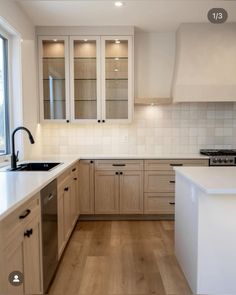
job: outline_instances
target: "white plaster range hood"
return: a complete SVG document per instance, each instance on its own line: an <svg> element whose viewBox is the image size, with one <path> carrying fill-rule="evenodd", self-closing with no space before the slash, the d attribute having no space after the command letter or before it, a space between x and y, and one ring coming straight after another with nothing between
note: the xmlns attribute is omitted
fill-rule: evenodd
<svg viewBox="0 0 236 295"><path fill-rule="evenodd" d="M176 60L175 69L172 92L173 102L202 101L236 101L236 23L218 24L205 24L181 24L177 32L176 45Z"/></svg>

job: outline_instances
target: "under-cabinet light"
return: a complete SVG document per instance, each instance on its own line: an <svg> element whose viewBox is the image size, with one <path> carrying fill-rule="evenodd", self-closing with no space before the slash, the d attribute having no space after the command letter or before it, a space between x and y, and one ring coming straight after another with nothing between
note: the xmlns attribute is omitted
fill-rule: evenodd
<svg viewBox="0 0 236 295"><path fill-rule="evenodd" d="M117 7L122 7L123 5L124 4L120 1L116 1L114 5Z"/></svg>

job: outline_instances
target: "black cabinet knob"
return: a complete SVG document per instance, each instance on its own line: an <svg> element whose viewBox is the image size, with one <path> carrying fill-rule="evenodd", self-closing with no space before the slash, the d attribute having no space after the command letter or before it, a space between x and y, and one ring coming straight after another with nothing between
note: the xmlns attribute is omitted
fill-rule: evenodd
<svg viewBox="0 0 236 295"><path fill-rule="evenodd" d="M77 179L78 178L74 178L75 182Z"/></svg>
<svg viewBox="0 0 236 295"><path fill-rule="evenodd" d="M91 160L90 163L93 164L95 162Z"/></svg>
<svg viewBox="0 0 236 295"><path fill-rule="evenodd" d="M114 174L118 175L120 173L117 172Z"/></svg>
<svg viewBox="0 0 236 295"><path fill-rule="evenodd" d="M123 172L120 172L120 175L123 175Z"/></svg>
<svg viewBox="0 0 236 295"><path fill-rule="evenodd" d="M102 123L105 123L105 120L102 120Z"/></svg>
<svg viewBox="0 0 236 295"><path fill-rule="evenodd" d="M67 120L66 119L66 123L69 123L71 121Z"/></svg>
<svg viewBox="0 0 236 295"><path fill-rule="evenodd" d="M24 232L24 236L27 236L29 238L33 233L33 229L29 229L31 230L27 230Z"/></svg>
<svg viewBox="0 0 236 295"><path fill-rule="evenodd" d="M99 123L102 121L100 120L96 121Z"/></svg>
<svg viewBox="0 0 236 295"><path fill-rule="evenodd" d="M65 187L64 190L64 191L68 191L69 189L69 187Z"/></svg>

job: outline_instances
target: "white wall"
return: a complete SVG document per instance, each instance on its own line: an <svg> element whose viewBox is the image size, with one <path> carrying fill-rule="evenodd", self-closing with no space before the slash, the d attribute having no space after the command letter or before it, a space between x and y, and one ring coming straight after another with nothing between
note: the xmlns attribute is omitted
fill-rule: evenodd
<svg viewBox="0 0 236 295"><path fill-rule="evenodd" d="M175 58L175 32L151 33L137 32L135 35L135 95L136 98L161 98L170 97L171 93L171 86L172 82Z"/></svg>
<svg viewBox="0 0 236 295"><path fill-rule="evenodd" d="M13 94L11 97L15 115L15 122L13 128L21 124L22 124L30 129L34 135L36 134L38 117L38 106L37 91L36 74L37 72L36 67L35 34L35 28L28 17L21 9L15 1L7 0L9 1L0 1L0 25L4 26L7 25L12 27L12 31L10 33L15 37L23 39L21 43L21 49L20 53L21 59L21 68L22 80L15 81L18 75L14 76L13 87L16 83L20 83L19 90L23 93ZM28 138L24 134L25 152L26 156L32 148L37 151L40 147L37 145L33 146L29 145ZM22 145L18 145L17 149L19 149L22 157L23 150ZM13 76L16 69L12 68Z"/></svg>

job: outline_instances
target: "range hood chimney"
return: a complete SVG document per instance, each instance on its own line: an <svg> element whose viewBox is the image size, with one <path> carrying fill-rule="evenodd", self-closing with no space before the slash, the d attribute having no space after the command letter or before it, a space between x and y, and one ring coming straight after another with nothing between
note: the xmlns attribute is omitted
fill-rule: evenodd
<svg viewBox="0 0 236 295"><path fill-rule="evenodd" d="M225 24L181 24L177 32L176 45L176 62L175 69L172 92L173 101L178 102L197 101L195 102L205 101L236 101L236 23L229 23Z"/></svg>

